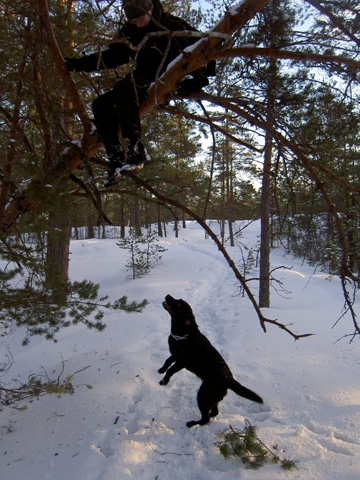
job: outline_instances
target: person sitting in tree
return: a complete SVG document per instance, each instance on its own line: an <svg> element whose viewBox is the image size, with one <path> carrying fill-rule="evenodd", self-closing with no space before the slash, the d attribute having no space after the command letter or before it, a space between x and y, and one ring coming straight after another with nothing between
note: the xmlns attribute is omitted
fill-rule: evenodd
<svg viewBox="0 0 360 480"><path fill-rule="evenodd" d="M183 31L198 31L182 19L165 12L159 0L121 0L128 21L121 26L116 38L100 56L96 53L77 58L65 58L68 71L83 71L88 72L114 68L127 63L132 59L135 63L135 69L115 84L112 90L99 96L92 103L95 124L103 142L109 161L108 176L104 186L109 186L117 182L122 172L140 169L150 162L150 158L142 142L139 104L143 101L150 86L166 69L170 62L176 58L186 47L198 41L198 37L189 35L170 36L166 32ZM215 75L215 61L210 61L206 67L200 68L190 74L191 78L185 78L178 85L177 93L183 97L199 91L205 86L209 84L208 77ZM129 146L126 154L122 143L119 138L119 125L121 132L121 136L129 141ZM156 32L165 32L161 35L150 35Z"/></svg>

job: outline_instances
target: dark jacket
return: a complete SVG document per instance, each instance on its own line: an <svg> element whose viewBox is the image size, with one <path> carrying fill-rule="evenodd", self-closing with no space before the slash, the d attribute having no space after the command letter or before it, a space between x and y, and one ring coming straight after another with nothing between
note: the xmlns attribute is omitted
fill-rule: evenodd
<svg viewBox="0 0 360 480"><path fill-rule="evenodd" d="M147 27L139 28L127 21L120 29L115 39L101 55L96 54L86 55L79 59L71 59L71 70L90 72L107 68L112 69L129 62L132 58L135 62L137 72L150 83L165 71L170 62L174 60L185 48L197 42L200 38L189 35L181 36L172 36L166 32L183 31L198 31L182 19L165 12L159 0L153 0L154 7L151 21ZM196 71L191 74L209 76L215 75L215 62L211 61L207 66ZM137 47L142 43L140 50L132 49L131 45Z"/></svg>

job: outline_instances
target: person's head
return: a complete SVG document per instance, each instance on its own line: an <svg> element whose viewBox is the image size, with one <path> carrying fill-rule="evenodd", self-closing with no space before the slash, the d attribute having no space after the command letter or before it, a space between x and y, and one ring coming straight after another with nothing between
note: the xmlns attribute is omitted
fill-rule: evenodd
<svg viewBox="0 0 360 480"><path fill-rule="evenodd" d="M123 6L127 19L138 27L140 28L145 27L150 23L153 8L153 4L151 0L123 0Z"/></svg>

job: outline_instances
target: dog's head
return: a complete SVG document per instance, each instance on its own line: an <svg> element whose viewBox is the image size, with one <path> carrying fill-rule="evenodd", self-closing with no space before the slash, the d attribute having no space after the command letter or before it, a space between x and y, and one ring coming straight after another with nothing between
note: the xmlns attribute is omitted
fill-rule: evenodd
<svg viewBox="0 0 360 480"><path fill-rule="evenodd" d="M194 315L190 306L188 303L181 299L175 299L171 296L167 295L163 304L164 309L168 311L171 317L172 323L172 329L181 330L182 332L187 331L193 326L197 327Z"/></svg>

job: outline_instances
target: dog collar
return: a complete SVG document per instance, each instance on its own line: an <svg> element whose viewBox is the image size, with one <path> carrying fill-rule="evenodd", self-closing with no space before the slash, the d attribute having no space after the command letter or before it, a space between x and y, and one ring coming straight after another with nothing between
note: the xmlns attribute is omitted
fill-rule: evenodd
<svg viewBox="0 0 360 480"><path fill-rule="evenodd" d="M185 340L188 338L188 334L187 334L183 336L178 336L171 333L170 332L170 336L176 340L176 341Z"/></svg>

